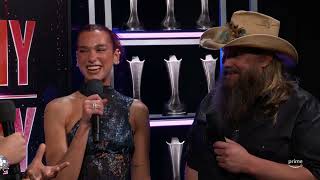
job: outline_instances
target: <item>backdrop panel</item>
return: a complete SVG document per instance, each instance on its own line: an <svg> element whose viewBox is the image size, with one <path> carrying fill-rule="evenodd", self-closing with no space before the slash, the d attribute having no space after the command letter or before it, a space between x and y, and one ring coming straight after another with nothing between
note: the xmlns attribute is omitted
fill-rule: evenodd
<svg viewBox="0 0 320 180"><path fill-rule="evenodd" d="M44 142L43 123L43 114L45 105L54 98L63 94L66 94L69 89L69 53L69 18L68 11L69 6L68 1L60 0L47 1L39 0L30 0L26 1L16 0L0 0L0 99L11 99L15 102L17 115L15 123L16 131L23 132L28 145L26 150L27 154L27 158L21 163L21 170L24 171L27 165L33 158L40 143Z"/></svg>

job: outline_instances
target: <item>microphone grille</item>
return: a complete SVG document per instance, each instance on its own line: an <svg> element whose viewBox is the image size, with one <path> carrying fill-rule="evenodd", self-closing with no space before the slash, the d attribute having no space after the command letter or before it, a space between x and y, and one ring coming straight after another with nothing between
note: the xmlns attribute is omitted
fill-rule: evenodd
<svg viewBox="0 0 320 180"><path fill-rule="evenodd" d="M103 84L101 80L94 79L92 80L88 80L86 83L86 88L87 94L85 95L89 96L94 94L98 94L101 98L103 95Z"/></svg>
<svg viewBox="0 0 320 180"><path fill-rule="evenodd" d="M0 121L1 123L10 122L14 122L16 117L16 108L14 102L10 100L0 100Z"/></svg>

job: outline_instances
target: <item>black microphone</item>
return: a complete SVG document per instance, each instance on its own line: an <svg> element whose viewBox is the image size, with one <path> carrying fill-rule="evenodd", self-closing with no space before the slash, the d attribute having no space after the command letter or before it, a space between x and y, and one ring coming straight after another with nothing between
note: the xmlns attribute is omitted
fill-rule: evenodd
<svg viewBox="0 0 320 180"><path fill-rule="evenodd" d="M217 141L226 141L225 138L224 122L220 114L214 111L206 114L207 125L206 127L208 144L211 148L213 146L211 145Z"/></svg>
<svg viewBox="0 0 320 180"><path fill-rule="evenodd" d="M0 101L0 123L1 123L3 128L3 132L5 137L15 133L14 122L16 118L16 108L13 102L14 101L7 100L4 100ZM21 179L21 174L19 162L18 164L10 165L8 172L8 175L11 175L11 179Z"/></svg>
<svg viewBox="0 0 320 180"><path fill-rule="evenodd" d="M87 81L85 87L86 85L86 95L89 96L94 94L98 94L101 97L103 97L103 84L101 80L93 79L94 80L89 80ZM100 139L100 116L96 114L93 114L91 118L92 127L92 131L93 139L95 143L99 143Z"/></svg>

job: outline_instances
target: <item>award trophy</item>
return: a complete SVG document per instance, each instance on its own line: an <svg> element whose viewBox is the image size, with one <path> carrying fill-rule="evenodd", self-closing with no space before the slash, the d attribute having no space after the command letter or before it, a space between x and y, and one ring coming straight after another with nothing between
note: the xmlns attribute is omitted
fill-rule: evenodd
<svg viewBox="0 0 320 180"><path fill-rule="evenodd" d="M171 142L171 143L166 142L168 146L170 154L172 166L173 178L173 180L179 180L181 179L180 174L180 164L181 156L183 148L184 140L183 142L179 142L179 139L176 137L172 137Z"/></svg>
<svg viewBox="0 0 320 180"><path fill-rule="evenodd" d="M141 62L138 56L133 56L131 61L126 60L129 62L130 66L132 80L133 88L133 98L137 99L141 99L140 94L141 77L144 63L144 60L142 61Z"/></svg>
<svg viewBox="0 0 320 180"><path fill-rule="evenodd" d="M169 58L169 60L164 59L166 63L169 75L170 82L171 86L171 96L168 102L165 104L164 109L164 115L179 115L186 114L185 105L180 102L179 93L178 89L179 89L178 83L179 79L179 74L181 59L179 60L178 61L175 55L171 55Z"/></svg>
<svg viewBox="0 0 320 180"><path fill-rule="evenodd" d="M205 30L211 27L212 27L213 23L210 21L208 5L208 0L201 0L201 13L196 23L197 23L197 28L203 30Z"/></svg>
<svg viewBox="0 0 320 180"><path fill-rule="evenodd" d="M137 0L130 0L130 15L128 20L126 24L128 28L127 30L130 31L142 31L143 29L143 28L140 22L138 17L137 4Z"/></svg>
<svg viewBox="0 0 320 180"><path fill-rule="evenodd" d="M162 22L162 26L164 30L177 30L179 27L179 23L176 21L174 13L174 0L166 0L167 10L166 15L163 21Z"/></svg>
<svg viewBox="0 0 320 180"><path fill-rule="evenodd" d="M213 89L215 82L215 73L216 63L217 59L215 59L210 55L206 55L205 59L201 59L203 67L206 77L207 83L208 93Z"/></svg>

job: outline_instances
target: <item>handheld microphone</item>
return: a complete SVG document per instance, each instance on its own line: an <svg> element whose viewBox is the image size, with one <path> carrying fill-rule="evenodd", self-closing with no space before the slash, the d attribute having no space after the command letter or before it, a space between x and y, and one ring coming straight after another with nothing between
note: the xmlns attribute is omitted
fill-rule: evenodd
<svg viewBox="0 0 320 180"><path fill-rule="evenodd" d="M214 111L206 114L207 126L206 128L207 132L207 139L210 147L211 146L212 148L212 144L216 142L217 141L225 141L224 123L220 114Z"/></svg>
<svg viewBox="0 0 320 180"><path fill-rule="evenodd" d="M5 137L15 133L14 122L16 118L16 108L13 102L14 101L6 100L2 100L4 101L0 101L0 123L1 123L3 128L3 132ZM19 162L18 164L10 165L8 172L8 175L11 175L12 179L21 179L21 174Z"/></svg>
<svg viewBox="0 0 320 180"><path fill-rule="evenodd" d="M101 80L94 79L86 82L86 95L89 96L94 94L98 94L101 97L103 97L103 84ZM92 127L92 131L93 139L95 143L99 143L100 139L100 116L96 114L93 114L91 118Z"/></svg>

